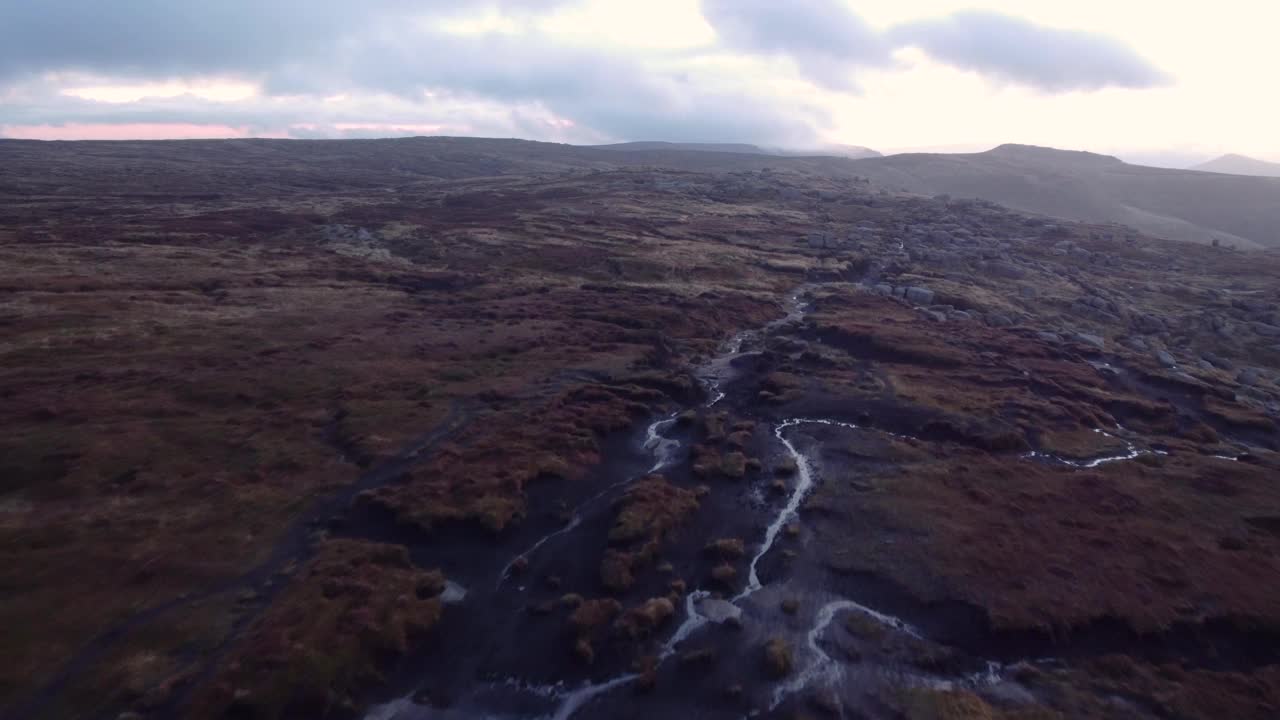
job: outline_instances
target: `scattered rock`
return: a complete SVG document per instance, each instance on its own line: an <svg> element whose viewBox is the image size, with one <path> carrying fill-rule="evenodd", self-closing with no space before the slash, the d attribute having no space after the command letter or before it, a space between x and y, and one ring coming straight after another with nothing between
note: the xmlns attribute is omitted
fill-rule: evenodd
<svg viewBox="0 0 1280 720"><path fill-rule="evenodd" d="M1226 359L1209 352L1201 353L1202 358L1217 368L1223 370L1230 371L1235 369L1234 364Z"/></svg>
<svg viewBox="0 0 1280 720"><path fill-rule="evenodd" d="M934 292L925 288L917 287L907 287L904 292L905 299L917 305L927 305L932 304L934 296Z"/></svg>
<svg viewBox="0 0 1280 720"><path fill-rule="evenodd" d="M1143 353L1147 352L1149 349L1148 343L1140 337L1128 337L1123 341L1125 345L1138 352Z"/></svg>
<svg viewBox="0 0 1280 720"><path fill-rule="evenodd" d="M1235 380L1242 385L1253 386L1258 384L1261 380L1261 375L1256 369L1250 368L1246 368L1238 373Z"/></svg>
<svg viewBox="0 0 1280 720"><path fill-rule="evenodd" d="M1072 337L1075 341L1101 349L1105 348L1106 340L1100 336L1092 334L1076 332Z"/></svg>

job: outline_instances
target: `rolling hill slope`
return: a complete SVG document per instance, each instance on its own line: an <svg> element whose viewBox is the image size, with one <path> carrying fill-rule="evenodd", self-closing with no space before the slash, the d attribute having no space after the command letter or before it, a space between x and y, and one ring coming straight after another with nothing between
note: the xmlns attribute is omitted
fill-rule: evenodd
<svg viewBox="0 0 1280 720"><path fill-rule="evenodd" d="M1076 220L1121 223L1170 239L1207 243L1217 240L1243 248L1280 246L1280 179L1237 176L1130 165L1110 156L1017 145L1003 145L987 152L970 154L906 154L854 161L858 172L881 186L921 193L979 197L1024 210Z"/></svg>

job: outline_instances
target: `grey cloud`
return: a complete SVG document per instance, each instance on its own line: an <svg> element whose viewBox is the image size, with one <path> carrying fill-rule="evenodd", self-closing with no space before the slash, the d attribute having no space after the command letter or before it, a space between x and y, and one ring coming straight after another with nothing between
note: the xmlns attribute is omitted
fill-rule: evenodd
<svg viewBox="0 0 1280 720"><path fill-rule="evenodd" d="M1103 35L1082 31L1051 28L992 12L966 11L943 18L908 23L894 28L888 35L898 44L916 46L938 61L995 78L1052 92L1100 89L1106 87L1147 88L1169 83L1169 77L1119 41Z"/></svg>
<svg viewBox="0 0 1280 720"><path fill-rule="evenodd" d="M0 0L0 83L31 82L47 71L69 71L109 78L139 80L198 75L243 76L260 82L268 99L250 103L207 103L188 98L130 104L130 108L106 108L96 103L55 102L39 108L64 122L90 122L104 114L119 122L201 122L257 125L284 120L307 122L305 117L279 118L280 105L331 115L330 109L311 101L317 96L342 92L366 98L383 94L399 95L400 122L433 123L440 113L440 102L424 97L424 91L480 102L537 105L570 120L595 139L725 139L750 143L812 137L816 114L779 106L766 98L714 88L712 83L685 83L649 69L641 58L614 52L566 47L538 34L459 36L433 31L428 21L452 14L473 13L487 5L515 13L538 13L563 4L567 0L492 0L488 2L383 0L359 3L313 0L177 2L170 0L122 0L113 3L69 0ZM0 124L32 119L36 106L23 107L0 107ZM380 116L365 116L354 121L384 121Z"/></svg>
<svg viewBox="0 0 1280 720"><path fill-rule="evenodd" d="M319 124L316 130L289 130L293 134L356 135L365 131L333 131L332 126L343 123L366 123L416 125L444 124L458 134L494 134L589 142L657 138L678 140L771 143L809 142L829 117L803 103L780 104L769 98L714 87L713 83L682 80L647 71L642 64L623 55L563 47L540 35L462 37L420 31L367 49L357 43L336 54L322 67L311 66L293 78L272 74L265 96L246 101L218 102L192 97L152 98L116 105L57 95L44 83L29 81L25 98L0 105L0 125L84 123L196 123L221 124L275 132L300 124ZM556 128L545 121L550 114L573 121L570 129ZM344 103L325 103L321 97L339 92L350 96Z"/></svg>
<svg viewBox="0 0 1280 720"><path fill-rule="evenodd" d="M997 15L970 13L878 33L838 0L704 0L703 13L718 31L720 46L663 55L571 46L535 32L459 36L433 30L432 22L487 6L532 15L574 0L434 0L369 0L360 3L332 0L223 0L204 2L169 0L0 0L0 96L14 87L51 89L43 75L62 71L116 83L200 76L229 76L260 82L264 97L222 104L191 98L151 99L121 107L57 96L0 102L0 124L163 122L226 124L271 130L308 123L362 123L444 124L477 128L476 133L519 134L560 139L565 133L588 140L648 139L808 145L831 120L814 100L779 99L749 87L733 89L688 61L718 49L790 57L807 77L827 88L852 91L856 69L889 64L894 46L915 43L945 62L1049 89L1125 84L1141 87L1153 71L1116 42L1086 34L1051 30ZM354 99L335 108L318 99L341 92ZM548 122L551 116L572 121L571 130Z"/></svg>
<svg viewBox="0 0 1280 720"><path fill-rule="evenodd" d="M0 0L0 80L23 74L62 71L153 77L200 73L253 73L321 60L347 40L379 27L394 26L417 17L436 17L491 7L507 10L541 11L563 4L566 0L490 0L472 3L465 0L365 0L357 1L319 0Z"/></svg>
<svg viewBox="0 0 1280 720"><path fill-rule="evenodd" d="M862 20L843 0L702 0L702 12L726 46L751 53L788 55L808 79L834 90L855 90L854 77L859 68L889 65L893 49L915 45L940 62L987 76L1052 92L1099 89L1105 87L1147 88L1167 83L1169 78L1118 40L1090 32L1052 28L994 12L965 11L942 18L905 23L882 34Z"/></svg>
<svg viewBox="0 0 1280 720"><path fill-rule="evenodd" d="M318 3L313 7L303 0L258 3L247 0L221 0L217 2L173 2L169 0L123 0L119 2L64 0L0 0L0 15L6 19L0 26L0 78L54 71L67 71L145 77L161 77L191 73L253 72L300 55L310 55L326 40L331 42L343 28L365 23L380 10L377 2L363 18L335 4Z"/></svg>
<svg viewBox="0 0 1280 720"><path fill-rule="evenodd" d="M382 50L391 53L372 63L357 61L348 68L353 86L383 88L412 95L421 91L445 88L460 94L540 103L565 116L620 138L670 137L688 141L760 142L772 140L789 141L813 137L813 125L826 121L817 111L801 103L781 106L767 98L718 89L695 81L683 81L652 72L640 63L624 55L561 46L539 35L511 36L493 35L476 38L436 35L427 42L405 42Z"/></svg>
<svg viewBox="0 0 1280 720"><path fill-rule="evenodd" d="M890 60L890 48L883 37L842 2L835 0L791 0L787 2L772 0L703 0L701 7L704 17L715 29L722 42L732 48L756 53L785 55L791 58L806 77L823 86L838 90L856 90L852 74L857 67L886 65Z"/></svg>

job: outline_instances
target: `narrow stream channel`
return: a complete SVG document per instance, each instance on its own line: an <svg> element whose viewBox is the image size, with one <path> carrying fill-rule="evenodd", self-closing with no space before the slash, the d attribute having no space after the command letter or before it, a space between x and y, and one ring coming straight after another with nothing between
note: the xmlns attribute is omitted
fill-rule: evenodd
<svg viewBox="0 0 1280 720"><path fill-rule="evenodd" d="M805 425L823 425L862 430L858 425L833 419L796 417L775 423L772 435L796 465L796 480L785 502L775 510L751 556L745 588L729 600L716 599L708 589L692 588L683 599L683 617L657 652L656 664L659 668L704 627L740 617L748 600L767 586L760 576L759 563L770 553L784 528L799 518L800 509L818 481L811 459L796 447L787 431ZM541 718L568 720L602 697L636 682L642 675L630 671L572 688L565 684L529 685L515 677L477 686L471 701L441 712L403 698L370 709L365 720L423 720L427 718ZM860 613L889 631L925 641L920 631L903 620L847 599L833 599L820 606L804 638L798 670L790 678L774 687L766 710L773 711L789 698L816 686L830 687L842 681L847 666L824 649L824 637L838 616L844 613ZM500 592L513 577L513 569L553 541L578 529L591 508L635 480L673 465L682 451L682 442L664 435L675 423L679 411L654 420L646 429L641 445L653 458L649 470L608 485L579 504L567 524L543 536L501 568L494 590ZM805 287L789 296L785 315L759 329L737 333L721 347L720 353L699 367L694 374L707 390L707 409L726 399L726 390L734 375L733 362L748 345L789 324L801 322L811 306L803 300ZM1087 469L1161 451L1141 449L1129 439L1100 430L1094 432L1123 441L1124 450L1080 461L1040 452L1026 453L1023 458ZM547 712L498 715L485 711L482 696L487 691L535 699ZM963 677L943 678L920 676L917 681L935 686L992 684L1001 681L1000 666L988 662L986 670ZM450 599L458 603L466 597L455 592Z"/></svg>

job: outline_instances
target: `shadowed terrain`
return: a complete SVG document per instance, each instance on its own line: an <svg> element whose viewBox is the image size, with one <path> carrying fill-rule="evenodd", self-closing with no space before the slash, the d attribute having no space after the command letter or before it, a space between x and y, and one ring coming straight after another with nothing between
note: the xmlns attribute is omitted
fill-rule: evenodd
<svg viewBox="0 0 1280 720"><path fill-rule="evenodd" d="M579 717L1162 718L1270 718L1280 711L1280 425L1280 253L1174 242L1116 224L1061 221L981 201L911 195L864 164L903 161L769 156L679 149L607 150L505 140L421 138L385 141L0 142L0 419L0 619L8 659L0 673L3 718ZM1239 185L1241 204L1270 188Z"/></svg>
<svg viewBox="0 0 1280 720"><path fill-rule="evenodd" d="M973 154L906 154L858 161L857 172L883 185L913 192L983 198L1023 210L1080 221L1123 223L1155 236L1207 244L1216 241L1242 248L1273 247L1280 243L1280 180L1204 173L1197 169L1220 173L1232 171L1206 167L1178 170L1130 165L1110 156L1017 145L1004 145L986 152Z"/></svg>

